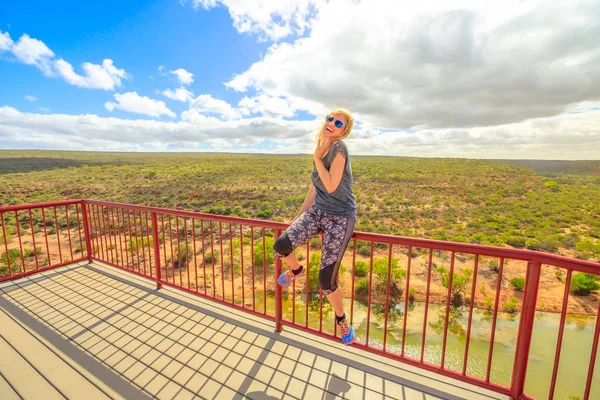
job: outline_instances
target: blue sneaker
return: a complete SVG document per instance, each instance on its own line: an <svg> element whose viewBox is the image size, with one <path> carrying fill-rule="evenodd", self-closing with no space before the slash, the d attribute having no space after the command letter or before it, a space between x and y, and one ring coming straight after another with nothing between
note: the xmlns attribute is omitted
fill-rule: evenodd
<svg viewBox="0 0 600 400"><path fill-rule="evenodd" d="M340 329L342 341L345 345L350 345L354 342L355 338L355 331L353 327L349 324L347 317L346 318L337 324Z"/></svg>
<svg viewBox="0 0 600 400"><path fill-rule="evenodd" d="M293 282L296 279L305 275L305 270L304 266L301 266L302 270L298 275L294 275L294 274L291 269L289 269L281 274L278 279L278 284L281 286L287 286Z"/></svg>

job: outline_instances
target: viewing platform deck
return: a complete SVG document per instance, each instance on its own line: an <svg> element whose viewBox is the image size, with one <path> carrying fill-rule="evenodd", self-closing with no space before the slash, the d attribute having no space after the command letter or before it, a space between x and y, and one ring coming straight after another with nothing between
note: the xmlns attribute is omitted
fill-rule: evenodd
<svg viewBox="0 0 600 400"><path fill-rule="evenodd" d="M0 284L0 399L11 399L170 399L336 399L504 399L503 395L336 342L323 340L319 337L290 327L279 333L274 331L272 321L167 287L158 291L151 281L97 262L90 264L85 261Z"/></svg>

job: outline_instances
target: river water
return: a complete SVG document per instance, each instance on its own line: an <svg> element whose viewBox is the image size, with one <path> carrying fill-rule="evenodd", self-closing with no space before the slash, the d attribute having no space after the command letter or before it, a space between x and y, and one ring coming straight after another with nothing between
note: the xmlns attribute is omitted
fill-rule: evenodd
<svg viewBox="0 0 600 400"><path fill-rule="evenodd" d="M583 398L596 319L591 317L567 315L554 399L570 399ZM557 342L560 314L536 312L525 390L528 395L541 399L548 397ZM490 381L508 386L511 379L520 314L514 315L499 313L496 325ZM485 379L493 317L489 311L474 309L467 367L468 375ZM445 367L462 372L466 341L468 309L464 308L452 315L446 346ZM424 361L440 365L444 333L443 320L446 310L444 305L431 304L428 309ZM424 303L409 304L405 349L405 355L418 360L420 355L425 307ZM401 353L404 303L399 303L389 316L386 345L388 351ZM373 306L369 322L369 345L382 348L384 332L384 309ZM367 323L367 306L355 300L353 310L353 325L357 334L357 341L364 343L366 339ZM323 330L333 333L334 313L328 301L323 297ZM309 326L319 329L319 297L313 296L309 303ZM296 295L296 322L304 326L306 312L305 295ZM590 399L600 399L600 370L596 359L595 376ZM283 296L284 318L292 320L292 296ZM267 300L267 311L274 314L275 299L270 296ZM346 314L350 314L350 299L345 299ZM262 308L262 296L258 295L257 302Z"/></svg>

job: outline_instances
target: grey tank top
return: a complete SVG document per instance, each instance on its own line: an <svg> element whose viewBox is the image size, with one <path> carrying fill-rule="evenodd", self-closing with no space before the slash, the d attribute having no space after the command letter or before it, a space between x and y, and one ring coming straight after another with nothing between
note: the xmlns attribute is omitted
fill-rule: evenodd
<svg viewBox="0 0 600 400"><path fill-rule="evenodd" d="M332 144L328 152L322 159L325 168L329 171L332 163L338 152L342 152L345 159L345 164L342 178L338 186L334 192L328 193L319 175L313 160L312 181L316 189L315 207L326 213L337 216L355 217L356 213L356 202L352 187L353 179L350 160L347 147L343 141L340 140Z"/></svg>

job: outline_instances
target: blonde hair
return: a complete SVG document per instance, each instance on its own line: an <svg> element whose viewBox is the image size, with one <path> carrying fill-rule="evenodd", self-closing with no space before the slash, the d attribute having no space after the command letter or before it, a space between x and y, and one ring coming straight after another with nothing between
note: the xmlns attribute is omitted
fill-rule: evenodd
<svg viewBox="0 0 600 400"><path fill-rule="evenodd" d="M353 127L354 123L354 119L351 113L347 109L340 108L333 110L326 115L342 114L346 117L347 121L344 131L342 135L338 137L336 137L336 141L345 139L349 136ZM318 145L323 139L323 132L326 122L325 118L324 118L316 137L317 143Z"/></svg>

